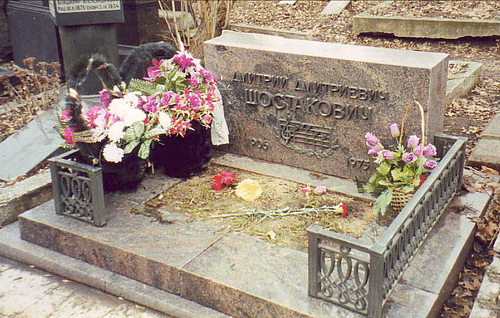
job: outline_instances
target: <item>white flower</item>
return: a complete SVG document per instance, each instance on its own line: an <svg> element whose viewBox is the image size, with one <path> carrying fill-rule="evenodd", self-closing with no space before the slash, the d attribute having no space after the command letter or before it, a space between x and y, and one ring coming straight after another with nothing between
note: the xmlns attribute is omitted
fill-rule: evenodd
<svg viewBox="0 0 500 318"><path fill-rule="evenodd" d="M126 124L122 121L117 121L110 126L108 133L108 138L113 142L119 142L123 137L125 133L124 129Z"/></svg>
<svg viewBox="0 0 500 318"><path fill-rule="evenodd" d="M141 109L137 108L133 108L129 107L127 112L126 112L124 118L123 116L125 126L130 126L134 123L138 121L142 121L146 118L146 114Z"/></svg>
<svg viewBox="0 0 500 318"><path fill-rule="evenodd" d="M124 154L124 150L120 148L114 143L110 143L105 146L103 150L103 155L106 161L118 163L121 162Z"/></svg>
<svg viewBox="0 0 500 318"><path fill-rule="evenodd" d="M97 126L99 127L94 128L94 130L93 137L96 142L99 142L105 139L107 135L107 133L104 129L104 128Z"/></svg>
<svg viewBox="0 0 500 318"><path fill-rule="evenodd" d="M110 113L119 117L123 119L125 116L130 107L129 106L125 100L121 98L117 98L112 100L108 108L109 113Z"/></svg>
<svg viewBox="0 0 500 318"><path fill-rule="evenodd" d="M159 112L159 122L161 126L165 129L170 129L171 125L172 124L171 119L169 115L163 112Z"/></svg>
<svg viewBox="0 0 500 318"><path fill-rule="evenodd" d="M138 102L139 101L138 96L139 92L132 92L125 94L123 97L124 102L128 104L130 107L137 108Z"/></svg>

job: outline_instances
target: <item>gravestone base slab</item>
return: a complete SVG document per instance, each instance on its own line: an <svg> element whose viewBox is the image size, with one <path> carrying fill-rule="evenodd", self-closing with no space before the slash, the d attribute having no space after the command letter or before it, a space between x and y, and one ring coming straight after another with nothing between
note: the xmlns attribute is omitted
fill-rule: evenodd
<svg viewBox="0 0 500 318"><path fill-rule="evenodd" d="M308 254L292 249L273 245L259 239L228 231L211 223L196 221L190 222L172 213L172 222L161 224L143 216L131 213L132 208L139 208L143 202L180 180L154 176L132 193L110 193L107 198L107 209L111 216L107 225L101 228L56 214L52 200L21 215L20 221L0 229L0 255L29 263L60 275L77 280L170 314L169 309L150 299L138 296L136 288L127 288L127 282L138 281L153 292L147 294L153 297L167 295L199 304L201 308L209 307L230 316L239 317L364 317L333 304L309 297L307 291ZM447 211L414 258L386 306L384 317L421 317L428 317L438 311L467 254L475 228L469 217L480 214L489 201L490 193L476 193L471 196L460 197L460 206L472 206L467 215ZM225 317L220 313L212 312L202 317ZM75 262L83 266L75 270Z"/></svg>
<svg viewBox="0 0 500 318"><path fill-rule="evenodd" d="M380 16L372 15L367 11L353 17L353 33L357 35L365 33L377 33L392 34L397 37L426 38L457 39L469 36L476 37L487 37L500 35L500 20L496 19L487 20L485 19L456 19L433 17L413 17L391 16ZM394 1L384 1L373 8L381 8L388 5Z"/></svg>

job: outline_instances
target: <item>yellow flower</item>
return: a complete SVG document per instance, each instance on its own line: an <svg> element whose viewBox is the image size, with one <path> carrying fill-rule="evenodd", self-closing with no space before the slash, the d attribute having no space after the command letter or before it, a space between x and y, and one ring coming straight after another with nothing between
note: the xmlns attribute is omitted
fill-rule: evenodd
<svg viewBox="0 0 500 318"><path fill-rule="evenodd" d="M245 179L238 184L236 188L236 195L246 201L253 201L257 199L263 193L262 189L257 181L250 179Z"/></svg>

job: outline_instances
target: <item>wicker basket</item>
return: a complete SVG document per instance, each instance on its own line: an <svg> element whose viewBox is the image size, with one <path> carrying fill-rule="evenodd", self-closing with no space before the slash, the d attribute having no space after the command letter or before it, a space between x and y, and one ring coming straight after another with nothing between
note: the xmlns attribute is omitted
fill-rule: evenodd
<svg viewBox="0 0 500 318"><path fill-rule="evenodd" d="M415 191L410 192L406 193L401 189L393 189L392 199L390 205L393 212L399 213L406 205L412 197L414 195ZM401 127L401 131L399 143L402 144L403 132L410 109L414 106L418 106L420 112L421 120L421 128L422 144L425 144L426 140L425 131L426 126L425 125L425 121L424 112L423 108L419 102L415 101L408 106L407 105Z"/></svg>
<svg viewBox="0 0 500 318"><path fill-rule="evenodd" d="M393 212L398 213L403 209L412 197L414 194L414 192L405 193L402 189L394 189L390 206Z"/></svg>

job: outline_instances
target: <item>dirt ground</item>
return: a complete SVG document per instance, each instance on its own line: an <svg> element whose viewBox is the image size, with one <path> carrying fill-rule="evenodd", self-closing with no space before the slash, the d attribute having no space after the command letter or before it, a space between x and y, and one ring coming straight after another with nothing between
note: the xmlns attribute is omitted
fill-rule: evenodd
<svg viewBox="0 0 500 318"><path fill-rule="evenodd" d="M182 213L188 215L191 220L204 220L216 223L232 231L237 231L258 237L276 245L286 246L307 252L307 241L306 230L309 225L318 224L325 228L351 237L360 238L365 230L376 218L372 212L371 203L339 195L329 191L319 191L310 186L247 171L230 168L211 163L203 173L181 182L154 199L149 201L144 211L135 210L135 213L145 214L161 220L167 219L162 215L163 211ZM262 190L262 194L256 200L248 202L239 197L236 193L236 184L247 179L256 180ZM234 173L236 179L228 188L224 187L220 190L214 190L211 185L213 177L222 172ZM347 210L346 215L342 218L342 203Z"/></svg>

